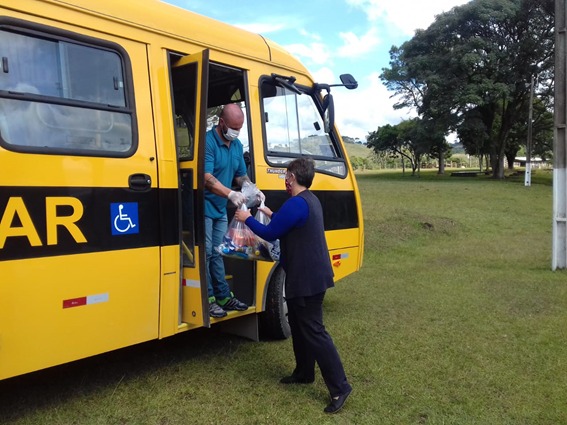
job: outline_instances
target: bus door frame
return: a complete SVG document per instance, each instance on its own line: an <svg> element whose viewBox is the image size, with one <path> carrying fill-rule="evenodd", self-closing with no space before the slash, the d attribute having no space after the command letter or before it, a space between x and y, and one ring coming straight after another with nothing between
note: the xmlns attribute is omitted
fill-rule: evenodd
<svg viewBox="0 0 567 425"><path fill-rule="evenodd" d="M178 161L179 187L179 210L180 222L183 216L181 173L189 170L192 174L192 179L193 219L194 238L193 267L183 267L183 256L180 256L181 283L180 288L180 327L187 326L191 329L199 327L210 327L210 318L208 308L208 293L206 277L204 211L204 183L202 177L204 173L204 166L208 88L209 50L205 49L199 52L181 57L172 67L178 69L188 66L196 66L197 72L195 86L195 121L192 135L195 145L193 158L189 161ZM179 234L181 254L183 252L183 235ZM172 92L176 89L172 78ZM180 226L180 234L184 228Z"/></svg>

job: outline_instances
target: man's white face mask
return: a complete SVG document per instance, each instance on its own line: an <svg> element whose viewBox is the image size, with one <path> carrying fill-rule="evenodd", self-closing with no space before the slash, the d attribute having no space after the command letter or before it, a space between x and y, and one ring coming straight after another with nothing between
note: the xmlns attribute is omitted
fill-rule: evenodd
<svg viewBox="0 0 567 425"><path fill-rule="evenodd" d="M224 120L222 120L222 122L221 131L223 136L226 140L231 141L235 140L239 135L240 131L238 130L231 129L231 128L227 126ZM225 130L226 127L226 132Z"/></svg>
<svg viewBox="0 0 567 425"><path fill-rule="evenodd" d="M225 133L223 130L223 137L229 141L235 140L239 135L239 131L227 127L227 131Z"/></svg>

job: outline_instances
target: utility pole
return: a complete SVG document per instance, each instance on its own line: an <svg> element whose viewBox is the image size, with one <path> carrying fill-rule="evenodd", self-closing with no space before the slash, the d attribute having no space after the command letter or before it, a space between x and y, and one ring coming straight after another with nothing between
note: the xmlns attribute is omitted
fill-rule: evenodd
<svg viewBox="0 0 567 425"><path fill-rule="evenodd" d="M530 88L529 109L527 134L526 153L525 183L525 186L531 186L531 162L532 140L532 134L533 108L534 86L534 77L532 74L531 79Z"/></svg>
<svg viewBox="0 0 567 425"><path fill-rule="evenodd" d="M567 268L567 167L567 58L567 7L565 0L555 0L555 70L554 145L553 195L553 225L552 232L553 236L552 251L552 270Z"/></svg>

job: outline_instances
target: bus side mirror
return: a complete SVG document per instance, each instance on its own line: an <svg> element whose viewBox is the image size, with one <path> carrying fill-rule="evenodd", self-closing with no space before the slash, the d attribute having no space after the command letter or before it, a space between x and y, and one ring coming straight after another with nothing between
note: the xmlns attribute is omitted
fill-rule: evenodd
<svg viewBox="0 0 567 425"><path fill-rule="evenodd" d="M342 83L346 88L350 90L355 89L359 86L357 82L351 74L343 74L339 76Z"/></svg>

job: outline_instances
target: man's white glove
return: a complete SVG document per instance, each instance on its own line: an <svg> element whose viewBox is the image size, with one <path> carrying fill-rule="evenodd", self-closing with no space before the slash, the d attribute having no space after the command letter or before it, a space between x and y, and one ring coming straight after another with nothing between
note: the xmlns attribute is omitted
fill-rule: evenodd
<svg viewBox="0 0 567 425"><path fill-rule="evenodd" d="M230 191L229 195L228 193L228 198L236 207L240 207L246 200L245 196L244 194L240 192Z"/></svg>

